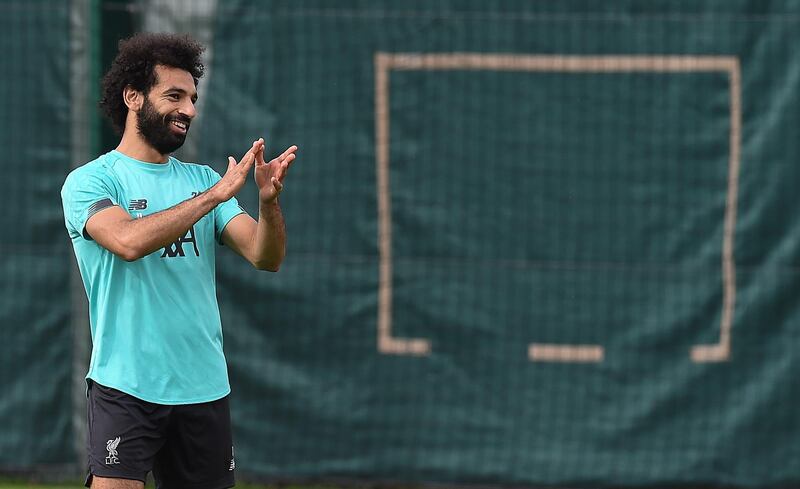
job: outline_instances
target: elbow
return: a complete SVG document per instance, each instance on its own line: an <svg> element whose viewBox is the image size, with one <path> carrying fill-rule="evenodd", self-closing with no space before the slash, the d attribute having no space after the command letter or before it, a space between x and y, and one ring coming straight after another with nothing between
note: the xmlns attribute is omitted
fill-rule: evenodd
<svg viewBox="0 0 800 489"><path fill-rule="evenodd" d="M132 243L129 243L121 240L116 243L115 249L111 251L121 259L127 262L133 262L143 257L146 253L139 247Z"/></svg>
<svg viewBox="0 0 800 489"><path fill-rule="evenodd" d="M254 262L253 265L256 269L261 271L278 272L280 267L280 262Z"/></svg>
<svg viewBox="0 0 800 489"><path fill-rule="evenodd" d="M255 260L251 262L254 267L258 270L263 271L278 272L282 263L285 254L280 254L280 256L262 259L260 260Z"/></svg>
<svg viewBox="0 0 800 489"><path fill-rule="evenodd" d="M136 250L129 248L123 248L123 249L116 250L114 254L121 259L127 262L132 262L137 260L143 256Z"/></svg>

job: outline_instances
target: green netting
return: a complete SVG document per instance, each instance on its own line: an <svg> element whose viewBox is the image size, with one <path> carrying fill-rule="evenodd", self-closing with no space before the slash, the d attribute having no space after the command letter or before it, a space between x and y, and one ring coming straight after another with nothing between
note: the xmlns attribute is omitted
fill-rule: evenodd
<svg viewBox="0 0 800 489"><path fill-rule="evenodd" d="M0 469L18 469L41 465L73 464L75 459L71 441L70 400L71 348L69 277L71 252L63 230L59 190L70 166L70 143L69 4L39 1L25 2L0 1L0 97L3 109L0 113L0 160L4 173L0 181L0 194L4 199L0 217L0 340Z"/></svg>
<svg viewBox="0 0 800 489"><path fill-rule="evenodd" d="M155 2L101 2L99 16L129 14L137 29L188 31L208 45L208 76L200 82L200 114L181 157L224 170L227 155L241 155L255 137L264 136L273 155L292 143L301 147L281 198L288 231L288 256L279 274L258 273L228 250L219 250L218 285L232 384L237 470L243 477L270 480L342 480L579 487L660 486L793 487L800 483L797 340L800 335L800 203L796 196L800 147L795 128L800 124L800 11L793 3L728 1L676 2L371 1ZM19 328L34 316L36 296L19 285L37 275L16 264L2 299L25 311L3 317L2 332L19 355L69 345ZM37 218L58 221L40 206L2 215L11 222L31 212L4 241L30 233ZM10 192L39 192L57 205L57 188L69 162L47 172L55 189L6 183ZM18 137L61 138L52 121L39 119ZM63 238L43 276L53 288L52 270L70 270ZM2 384L19 379L20 356L0 359ZM257 210L255 186L250 181L238 198L253 215ZM32 115L20 97L2 124ZM30 393L12 385L3 401L22 404ZM53 324L68 332L67 301ZM65 57L52 55L47 70L65 69ZM28 433L12 429L7 439L19 443ZM27 179L28 165L6 164ZM57 366L37 360L43 370L61 372ZM2 90L15 78L0 78ZM58 104L48 96L36 103Z"/></svg>
<svg viewBox="0 0 800 489"><path fill-rule="evenodd" d="M234 419L243 467L267 478L346 477L384 480L590 486L704 484L755 486L796 483L800 466L778 453L797 453L786 430L798 429L791 338L797 335L798 230L793 189L799 179L792 161L797 98L791 84L798 19L793 11L754 12L728 3L649 5L570 3L358 3L272 2L269 7L227 2L217 8L212 76L207 85L200 151L218 164L254 135L265 134L274 151L296 142L301 155L283 197L290 242L286 264L276 277L253 276L235 257L224 255L220 281L234 384ZM382 314L388 314L392 338L428 341L429 355L381 354L377 345ZM242 201L254 210L253 188L244 190ZM391 275L381 275L381 264L391 264ZM771 311L767 322L753 310Z"/></svg>

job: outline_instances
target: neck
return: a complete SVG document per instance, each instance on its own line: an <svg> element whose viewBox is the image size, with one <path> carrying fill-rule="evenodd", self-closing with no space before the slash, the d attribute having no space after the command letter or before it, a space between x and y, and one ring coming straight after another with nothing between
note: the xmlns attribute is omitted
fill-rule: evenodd
<svg viewBox="0 0 800 489"><path fill-rule="evenodd" d="M116 149L117 151L137 160L157 164L162 164L168 162L168 155L162 154L146 143L136 129L126 129L120 142Z"/></svg>

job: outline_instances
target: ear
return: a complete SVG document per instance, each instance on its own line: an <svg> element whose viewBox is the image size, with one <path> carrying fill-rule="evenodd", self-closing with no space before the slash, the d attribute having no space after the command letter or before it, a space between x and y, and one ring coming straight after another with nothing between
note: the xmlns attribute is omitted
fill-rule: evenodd
<svg viewBox="0 0 800 489"><path fill-rule="evenodd" d="M143 99L144 95L140 92L134 89L130 86L126 86L123 90L123 99L128 109L134 112L138 112L141 108L143 103Z"/></svg>

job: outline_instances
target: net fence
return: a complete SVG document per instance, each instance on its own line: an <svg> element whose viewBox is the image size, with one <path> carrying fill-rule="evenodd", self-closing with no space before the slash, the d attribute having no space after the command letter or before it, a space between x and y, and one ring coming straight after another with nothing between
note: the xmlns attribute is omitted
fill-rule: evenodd
<svg viewBox="0 0 800 489"><path fill-rule="evenodd" d="M116 138L96 111L97 80L116 52L116 40L138 31L187 32L207 46L197 119L178 157L224 170L227 155L240 155L260 136L272 155L295 143L300 149L281 198L288 234L288 254L279 274L260 274L228 250L218 251L217 282L232 389L232 411L238 475L250 480L562 487L793 487L800 483L798 343L800 336L800 234L799 165L800 10L792 3L711 2L356 1L41 1L0 1L0 90L5 108L0 116L0 150L5 170L0 295L0 471L82 472L83 382L90 345L83 291L63 224L58 191L69 170L116 146ZM238 196L244 208L257 215L257 190L250 181Z"/></svg>

